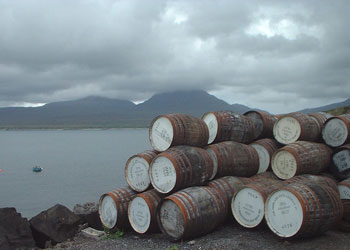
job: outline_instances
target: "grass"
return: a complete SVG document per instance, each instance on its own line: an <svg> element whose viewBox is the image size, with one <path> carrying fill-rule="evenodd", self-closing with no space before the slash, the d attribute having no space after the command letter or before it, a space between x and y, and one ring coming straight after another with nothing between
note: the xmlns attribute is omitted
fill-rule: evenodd
<svg viewBox="0 0 350 250"><path fill-rule="evenodd" d="M114 239L119 239L124 236L124 231L123 231L119 229L116 230L118 231L112 232L108 229L108 228L104 227L104 231L106 234L107 235L101 238L101 239L105 240L107 239L111 239L116 240Z"/></svg>

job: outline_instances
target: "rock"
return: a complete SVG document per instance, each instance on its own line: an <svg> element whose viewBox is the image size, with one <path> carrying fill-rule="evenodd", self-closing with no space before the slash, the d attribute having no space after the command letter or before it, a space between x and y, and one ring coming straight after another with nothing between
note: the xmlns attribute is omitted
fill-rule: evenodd
<svg viewBox="0 0 350 250"><path fill-rule="evenodd" d="M35 241L34 241L28 220L26 218L22 218L21 214L17 212L15 208L0 208L0 249L4 250L9 249L26 248L35 247Z"/></svg>
<svg viewBox="0 0 350 250"><path fill-rule="evenodd" d="M73 212L77 215L82 219L84 223L88 223L89 227L99 230L103 230L103 226L100 219L98 211L98 206L99 205L94 202L89 202L82 205L80 204L75 205Z"/></svg>
<svg viewBox="0 0 350 250"><path fill-rule="evenodd" d="M30 225L32 229L34 239L39 247L44 248L50 244L54 245L58 243L63 242L70 238L74 237L77 232L81 223L80 217L76 215L71 211L63 205L58 204L47 210L42 212L34 217L30 221ZM49 241L49 243L46 242Z"/></svg>

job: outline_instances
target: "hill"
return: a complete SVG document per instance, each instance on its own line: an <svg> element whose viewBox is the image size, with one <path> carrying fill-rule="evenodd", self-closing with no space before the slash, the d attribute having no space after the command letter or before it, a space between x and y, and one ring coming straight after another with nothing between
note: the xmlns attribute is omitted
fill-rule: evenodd
<svg viewBox="0 0 350 250"><path fill-rule="evenodd" d="M236 104L231 105L204 91L178 91L159 94L155 95L148 100L137 105L127 100L120 100L94 96L72 101L56 102L47 104L41 107L31 108L0 108L0 128L97 128L120 127L144 127L148 126L151 120L157 115L168 113L181 113L188 114L200 117L207 111L225 110L231 110L238 113L242 113L250 109L244 105Z"/></svg>
<svg viewBox="0 0 350 250"><path fill-rule="evenodd" d="M346 107L350 106L350 98L349 98L345 100L346 101L331 104L323 106L312 108L305 109L298 111L304 113L309 114L317 112L323 112L329 110L335 109L337 108Z"/></svg>

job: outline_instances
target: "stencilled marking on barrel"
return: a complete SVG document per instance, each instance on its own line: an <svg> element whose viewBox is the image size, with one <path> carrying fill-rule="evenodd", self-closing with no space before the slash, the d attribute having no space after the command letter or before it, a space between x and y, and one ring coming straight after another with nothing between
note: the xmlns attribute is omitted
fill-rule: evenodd
<svg viewBox="0 0 350 250"><path fill-rule="evenodd" d="M110 229L114 227L116 225L117 219L117 208L115 202L112 197L111 197L108 195L103 198L103 199L100 206L100 212L99 210L101 220L104 226L105 226Z"/></svg>
<svg viewBox="0 0 350 250"><path fill-rule="evenodd" d="M203 117L203 121L207 124L209 132L209 135L208 144L211 144L215 139L217 135L218 129L218 122L216 116L212 113L208 113Z"/></svg>
<svg viewBox="0 0 350 250"><path fill-rule="evenodd" d="M346 170L350 169L350 150L348 149L344 149L334 154L332 159L334 164L340 172L342 172Z"/></svg>
<svg viewBox="0 0 350 250"><path fill-rule="evenodd" d="M296 196L290 192L285 190L280 190L270 195L266 202L266 208L265 215L266 221L271 230L280 236L285 237L290 237L296 234L299 230L302 225L303 219L303 211L300 203Z"/></svg>
<svg viewBox="0 0 350 250"><path fill-rule="evenodd" d="M333 118L327 122L326 123L324 128L322 132L322 136L325 142L329 145L333 147L337 147L342 145L346 140L348 136L348 131L346 125L342 120L337 118Z"/></svg>
<svg viewBox="0 0 350 250"><path fill-rule="evenodd" d="M275 174L276 175L281 179L288 179L294 176L296 172L297 168L297 165L296 160L293 155L289 152L287 151L281 150L274 155L272 161L272 169Z"/></svg>
<svg viewBox="0 0 350 250"><path fill-rule="evenodd" d="M144 158L136 156L129 161L127 168L127 177L129 180L129 185L136 189L137 190L143 191L149 187L150 181L148 172L149 170L149 164Z"/></svg>
<svg viewBox="0 0 350 250"><path fill-rule="evenodd" d="M145 233L149 228L151 220L151 215L150 210L146 201L141 197L135 197L131 202L129 206L129 220L131 225L135 230L136 231L140 233Z"/></svg>
<svg viewBox="0 0 350 250"><path fill-rule="evenodd" d="M156 120L152 126L151 141L152 144L156 150L160 151L164 151L170 147L173 140L173 136L174 136L173 132L173 128L171 123L169 119L165 117L160 117L160 118Z"/></svg>
<svg viewBox="0 0 350 250"><path fill-rule="evenodd" d="M184 218L179 207L171 200L165 200L161 205L160 209L160 213L159 216L161 225L164 231L170 236L177 239L182 237L185 230Z"/></svg>
<svg viewBox="0 0 350 250"><path fill-rule="evenodd" d="M174 187L176 183L176 172L175 168L172 163L168 158L163 156L158 156L160 157L155 158L151 166L150 177L151 177L151 181L153 185L159 192L163 193L167 193L171 191Z"/></svg>
<svg viewBox="0 0 350 250"><path fill-rule="evenodd" d="M258 173L266 172L270 164L270 156L267 150L262 146L258 144L251 144L253 148L257 151L259 158L259 168Z"/></svg>
<svg viewBox="0 0 350 250"><path fill-rule="evenodd" d="M338 189L340 194L340 198L343 199L348 199L346 200L350 199L350 187L348 187L344 185L338 185Z"/></svg>
<svg viewBox="0 0 350 250"><path fill-rule="evenodd" d="M261 195L255 190L251 188L242 188L236 195L232 204L233 204L232 211L235 218L241 225L250 228L254 227L260 224L263 219L264 215L264 201Z"/></svg>
<svg viewBox="0 0 350 250"><path fill-rule="evenodd" d="M276 122L273 128L273 133L276 140L283 144L289 144L294 142L298 140L300 136L301 132L301 127L299 123L295 118L291 117L283 117L285 118L281 118L278 122Z"/></svg>

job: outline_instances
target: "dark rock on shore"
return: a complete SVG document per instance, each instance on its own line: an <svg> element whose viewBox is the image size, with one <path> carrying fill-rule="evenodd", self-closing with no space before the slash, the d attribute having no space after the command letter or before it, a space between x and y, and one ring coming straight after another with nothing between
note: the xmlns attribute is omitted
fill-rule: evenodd
<svg viewBox="0 0 350 250"><path fill-rule="evenodd" d="M47 210L42 212L34 217L30 221L30 226L32 230L34 239L38 247L44 248L50 245L54 245L58 243L63 242L70 238L74 237L78 230L81 223L80 217L76 215L71 211L63 205L58 204Z"/></svg>
<svg viewBox="0 0 350 250"><path fill-rule="evenodd" d="M82 219L83 223L88 223L89 227L91 227L98 230L103 230L103 226L99 217L98 210L98 204L94 202L89 202L82 205L80 204L75 205L75 206L72 211Z"/></svg>
<svg viewBox="0 0 350 250"><path fill-rule="evenodd" d="M26 218L22 218L21 214L17 212L15 208L0 208L0 249L2 250L22 248L26 248L35 247L35 242L32 235L32 231L30 229L30 224Z"/></svg>

